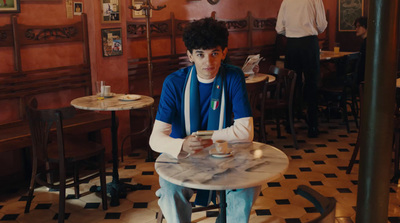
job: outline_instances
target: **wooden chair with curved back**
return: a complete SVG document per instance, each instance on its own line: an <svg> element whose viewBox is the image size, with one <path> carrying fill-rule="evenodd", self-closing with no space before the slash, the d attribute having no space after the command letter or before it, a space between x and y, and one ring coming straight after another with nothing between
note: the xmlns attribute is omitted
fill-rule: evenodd
<svg viewBox="0 0 400 223"><path fill-rule="evenodd" d="M393 172L393 176L390 181L393 183L398 183L398 181L400 177L400 113L398 105L396 104L395 106L393 120L394 135L393 136L393 160L394 164L393 166L394 170ZM354 149L350 160L348 166L346 170L346 174L350 174L354 165L356 161L356 159L360 150L360 145L361 135L359 131ZM364 87L365 83L361 82L359 86L360 104L360 108L363 102ZM361 121L360 119L360 129L361 131ZM361 118L361 109L359 113L360 115Z"/></svg>
<svg viewBox="0 0 400 223"><path fill-rule="evenodd" d="M300 195L310 201L315 207L321 215L315 219L309 221L306 223L335 223L335 222L336 200L332 197L325 197L315 190L305 185L299 185L297 189L297 194Z"/></svg>
<svg viewBox="0 0 400 223"><path fill-rule="evenodd" d="M33 98L26 108L26 112L32 137L32 173L26 206L25 207L25 213L29 212L36 183L54 189L59 189L59 204L58 223L64 222L65 214L65 206L66 188L70 187L74 187L75 191L75 198L79 198L79 184L100 176L103 209L107 210L107 200L104 153L105 149L103 145L87 140L89 139L64 134L63 129L63 121L67 119L72 118L75 114L75 107L66 107L54 109L37 109L37 101ZM82 161L88 161L93 158L97 158L98 172L82 178L79 175L79 164ZM66 175L67 169L70 165L74 167L73 181L67 183L67 177ZM46 179L46 174L57 172L58 168L59 183L55 183L53 177ZM46 164L46 171L38 172L38 167L40 163Z"/></svg>
<svg viewBox="0 0 400 223"><path fill-rule="evenodd" d="M319 90L319 92L322 97L321 104L326 106L328 111L328 122L332 108L339 108L342 112L342 117L346 126L347 132L350 133L350 127L348 117L348 112L347 105L350 105L351 110L357 129L358 127L358 113L357 108L358 108L356 99L357 97L357 90L358 86L356 86L357 65L360 57L360 53L354 53L346 56L337 61L337 71L333 73L322 78L322 85Z"/></svg>
<svg viewBox="0 0 400 223"><path fill-rule="evenodd" d="M261 124L261 116L263 115L263 111L259 108L261 108L262 95L264 91L266 83L267 85L268 83L268 78L267 76L266 80L252 83L246 83L246 86L253 117L255 128L258 128L258 141L266 143L265 130L265 126Z"/></svg>
<svg viewBox="0 0 400 223"><path fill-rule="evenodd" d="M265 86L262 96L261 110L263 114L261 118L261 123L264 127L266 119L266 116L270 114L274 116L276 121L276 126L278 138L281 137L280 122L281 114L286 114L285 119L287 120L293 140L294 147L298 150L298 145L294 128L293 105L294 92L296 81L296 73L292 70L281 68L271 65L268 73L276 76L276 80ZM268 113L269 110L273 113Z"/></svg>
<svg viewBox="0 0 400 223"><path fill-rule="evenodd" d="M354 165L356 161L357 156L360 148L360 137L361 135L359 130L357 137L356 143L350 160L348 166L346 170L346 174L350 174ZM360 106L360 108L363 102L364 86L364 82L361 82L359 86L359 90ZM359 128L361 131L361 119L360 120L360 124ZM360 114L360 118L361 116L361 108L359 114Z"/></svg>

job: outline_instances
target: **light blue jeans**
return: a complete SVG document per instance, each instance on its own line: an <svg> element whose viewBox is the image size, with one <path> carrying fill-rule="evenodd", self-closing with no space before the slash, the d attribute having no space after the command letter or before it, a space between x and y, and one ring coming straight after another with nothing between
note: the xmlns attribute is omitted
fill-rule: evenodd
<svg viewBox="0 0 400 223"><path fill-rule="evenodd" d="M160 198L158 203L168 223L190 223L191 221L192 207L189 201L193 194L193 190L185 187L173 184L159 177L160 189L156 191L156 195ZM249 220L250 213L252 206L260 192L261 186L251 188L232 190L226 190L227 210L227 223L247 223Z"/></svg>

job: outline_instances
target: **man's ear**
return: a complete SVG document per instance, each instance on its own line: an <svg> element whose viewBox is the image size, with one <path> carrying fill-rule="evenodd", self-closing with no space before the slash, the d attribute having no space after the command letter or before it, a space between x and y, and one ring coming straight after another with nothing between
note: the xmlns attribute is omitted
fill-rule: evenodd
<svg viewBox="0 0 400 223"><path fill-rule="evenodd" d="M228 52L228 48L226 47L222 52L222 59L224 60L226 57Z"/></svg>
<svg viewBox="0 0 400 223"><path fill-rule="evenodd" d="M192 53L188 50L187 51L187 55L190 62L193 63L193 57Z"/></svg>

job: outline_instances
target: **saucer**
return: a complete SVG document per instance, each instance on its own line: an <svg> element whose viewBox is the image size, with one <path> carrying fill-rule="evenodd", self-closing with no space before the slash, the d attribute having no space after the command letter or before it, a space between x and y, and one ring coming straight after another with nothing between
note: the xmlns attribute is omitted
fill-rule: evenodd
<svg viewBox="0 0 400 223"><path fill-rule="evenodd" d="M111 93L108 95L103 97L106 98L110 98L115 96L115 93Z"/></svg>
<svg viewBox="0 0 400 223"><path fill-rule="evenodd" d="M228 148L228 153L224 153L218 152L217 153L216 148L211 148L213 149L209 150L209 154L214 157L218 158L222 158L229 157L233 155L232 149L230 148Z"/></svg>
<svg viewBox="0 0 400 223"><path fill-rule="evenodd" d="M109 98L113 97L117 94L115 93L110 93L109 95L105 96L100 96L100 93L97 94L98 97Z"/></svg>
<svg viewBox="0 0 400 223"><path fill-rule="evenodd" d="M128 95L124 95L119 98L119 100L124 101L132 101L140 99L141 97L140 95L130 94L126 94Z"/></svg>

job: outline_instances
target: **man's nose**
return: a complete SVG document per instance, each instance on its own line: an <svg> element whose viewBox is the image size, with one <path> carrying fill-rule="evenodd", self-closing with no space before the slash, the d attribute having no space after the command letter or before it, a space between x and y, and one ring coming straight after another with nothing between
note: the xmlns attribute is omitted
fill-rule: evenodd
<svg viewBox="0 0 400 223"><path fill-rule="evenodd" d="M215 58L213 56L209 55L207 56L205 57L207 57L206 60L208 64L212 64L215 60Z"/></svg>

